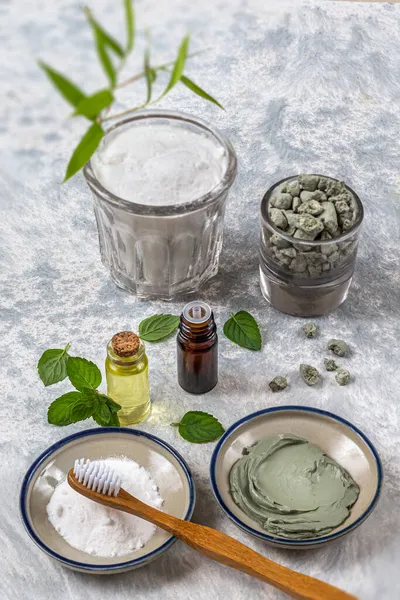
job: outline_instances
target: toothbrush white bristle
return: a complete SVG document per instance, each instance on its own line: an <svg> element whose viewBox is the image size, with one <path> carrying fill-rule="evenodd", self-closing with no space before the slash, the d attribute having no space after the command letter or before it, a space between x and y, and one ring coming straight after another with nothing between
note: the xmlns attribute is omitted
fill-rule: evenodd
<svg viewBox="0 0 400 600"><path fill-rule="evenodd" d="M104 461L91 461L88 459L81 458L76 460L74 464L74 475L76 479L86 487L101 494L110 496L112 495L117 496L120 490L122 482L121 477L110 467L105 465Z"/></svg>

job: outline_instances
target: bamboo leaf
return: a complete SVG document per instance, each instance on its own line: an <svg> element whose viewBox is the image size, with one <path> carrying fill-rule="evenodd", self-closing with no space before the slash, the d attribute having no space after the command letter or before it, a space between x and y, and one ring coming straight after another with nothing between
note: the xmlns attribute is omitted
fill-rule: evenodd
<svg viewBox="0 0 400 600"><path fill-rule="evenodd" d="M65 182L82 168L91 157L97 148L104 134L102 127L97 123L93 123L87 131L75 149L68 164L64 181Z"/></svg>
<svg viewBox="0 0 400 600"><path fill-rule="evenodd" d="M104 89L90 96L86 97L77 105L76 110L73 114L74 117L79 115L87 117L89 119L94 120L104 108L108 107L113 101L113 95L109 89Z"/></svg>
<svg viewBox="0 0 400 600"><path fill-rule="evenodd" d="M190 37L186 36L183 40L179 47L177 57L174 64L170 79L167 86L162 94L159 99L165 96L176 84L182 77L185 64L186 60Z"/></svg>
<svg viewBox="0 0 400 600"><path fill-rule="evenodd" d="M144 56L144 72L146 80L147 94L145 104L147 104L150 102L152 95L152 85L156 78L156 71L150 67L150 61L149 50L146 48Z"/></svg>
<svg viewBox="0 0 400 600"><path fill-rule="evenodd" d="M223 110L225 108L214 98L201 88L189 78L183 75L182 75L180 79L183 84L193 92L199 96L215 104Z"/></svg>
<svg viewBox="0 0 400 600"><path fill-rule="evenodd" d="M116 81L116 73L115 68L108 53L107 48L109 47L121 57L124 57L124 52L117 42L99 25L92 15L91 11L85 6L84 12L92 28L97 52L102 67L110 82L112 88L115 87Z"/></svg>
<svg viewBox="0 0 400 600"><path fill-rule="evenodd" d="M124 51L120 44L101 26L93 16L90 10L85 6L84 11L86 16L92 28L95 38L99 37L102 41L105 47L108 47L116 53L120 58L124 58Z"/></svg>
<svg viewBox="0 0 400 600"><path fill-rule="evenodd" d="M57 89L64 98L66 100L73 106L77 106L81 100L85 98L85 94L72 82L60 73L52 68L42 61L39 61L39 65L47 75L49 79Z"/></svg>
<svg viewBox="0 0 400 600"><path fill-rule="evenodd" d="M114 66L108 54L106 46L103 39L96 31L95 35L96 47L99 59L108 78L110 82L112 88L114 88L116 83L116 74Z"/></svg>
<svg viewBox="0 0 400 600"><path fill-rule="evenodd" d="M134 9L132 0L124 0L125 13L127 42L126 43L126 53L129 53L133 49L135 38L135 20Z"/></svg>

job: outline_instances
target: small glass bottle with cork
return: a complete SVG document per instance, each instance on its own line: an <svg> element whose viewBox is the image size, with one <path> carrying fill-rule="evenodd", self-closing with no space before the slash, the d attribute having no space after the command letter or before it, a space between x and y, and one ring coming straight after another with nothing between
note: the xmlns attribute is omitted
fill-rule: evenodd
<svg viewBox="0 0 400 600"><path fill-rule="evenodd" d="M149 381L148 360L145 350L145 343L133 332L126 331L115 334L107 346L107 356L105 365L108 393L111 398L121 405L121 409L118 414L121 425L129 425L138 423L144 420L149 414L151 406Z"/></svg>
<svg viewBox="0 0 400 600"><path fill-rule="evenodd" d="M177 364L179 385L187 392L197 394L205 393L214 388L218 380L218 343L217 330L212 310L206 303L199 301L193 301L185 306L181 315L177 338Z"/></svg>

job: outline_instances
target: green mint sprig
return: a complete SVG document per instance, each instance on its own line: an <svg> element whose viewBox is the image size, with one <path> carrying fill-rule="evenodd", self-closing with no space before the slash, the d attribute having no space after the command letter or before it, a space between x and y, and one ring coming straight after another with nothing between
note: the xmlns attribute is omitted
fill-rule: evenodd
<svg viewBox="0 0 400 600"><path fill-rule="evenodd" d="M48 423L63 426L92 418L101 426L121 426L117 414L121 407L108 396L101 393L97 389L101 383L102 377L100 370L94 363L83 358L69 356L68 351L70 347L69 344L63 349L50 349L45 351L38 362L38 373L45 386L52 385L61 381L68 377L76 391L71 391L55 399L48 408Z"/></svg>
<svg viewBox="0 0 400 600"><path fill-rule="evenodd" d="M253 316L246 311L240 311L235 314L232 313L230 318L225 322L223 329L225 336L233 342L242 347L255 351L261 350L262 342L259 326Z"/></svg>
<svg viewBox="0 0 400 600"><path fill-rule="evenodd" d="M180 422L171 423L171 426L178 427L179 434L186 440L192 443L206 443L214 441L221 437L225 430L219 421L211 414L201 411L188 411L182 418Z"/></svg>
<svg viewBox="0 0 400 600"><path fill-rule="evenodd" d="M88 95L68 78L42 61L38 64L64 99L74 108L73 117L81 116L89 120L91 124L74 150L67 166L64 182L78 172L88 161L96 150L104 136L103 123L136 111L158 102L180 82L193 93L223 109L219 102L184 74L187 59L199 53L189 54L189 36L185 36L178 49L175 60L155 66L151 64L149 42L144 54L144 71L118 83L118 76L134 46L135 38L135 16L132 0L123 0L125 17L126 37L125 44L121 44L102 27L88 7L84 7L83 11L92 30L98 58L108 82L108 86ZM114 114L108 114L114 100L114 91L137 81L142 78L146 78L146 98L143 104ZM152 100L153 85L159 72L167 72L171 75L163 91L156 99Z"/></svg>

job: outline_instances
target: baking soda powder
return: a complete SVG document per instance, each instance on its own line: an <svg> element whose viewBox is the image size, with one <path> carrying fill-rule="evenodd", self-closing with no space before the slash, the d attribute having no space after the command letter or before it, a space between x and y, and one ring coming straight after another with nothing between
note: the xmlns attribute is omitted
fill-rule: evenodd
<svg viewBox="0 0 400 600"><path fill-rule="evenodd" d="M122 198L139 204L164 206L190 202L211 191L221 180L226 168L227 158L222 144L200 133L169 125L137 125L132 127L117 129L105 137L91 160L92 167L97 178L108 191Z"/></svg>
<svg viewBox="0 0 400 600"><path fill-rule="evenodd" d="M99 504L81 495L72 489L66 479L56 487L47 507L47 512L49 520L60 535L72 546L77 549L92 555L104 557L113 557L125 555L141 548L149 541L156 531L156 526L137 517ZM105 459L104 462L120 475L122 479L122 488L143 502L155 508L160 508L163 502L155 482L146 469L127 457Z"/></svg>

